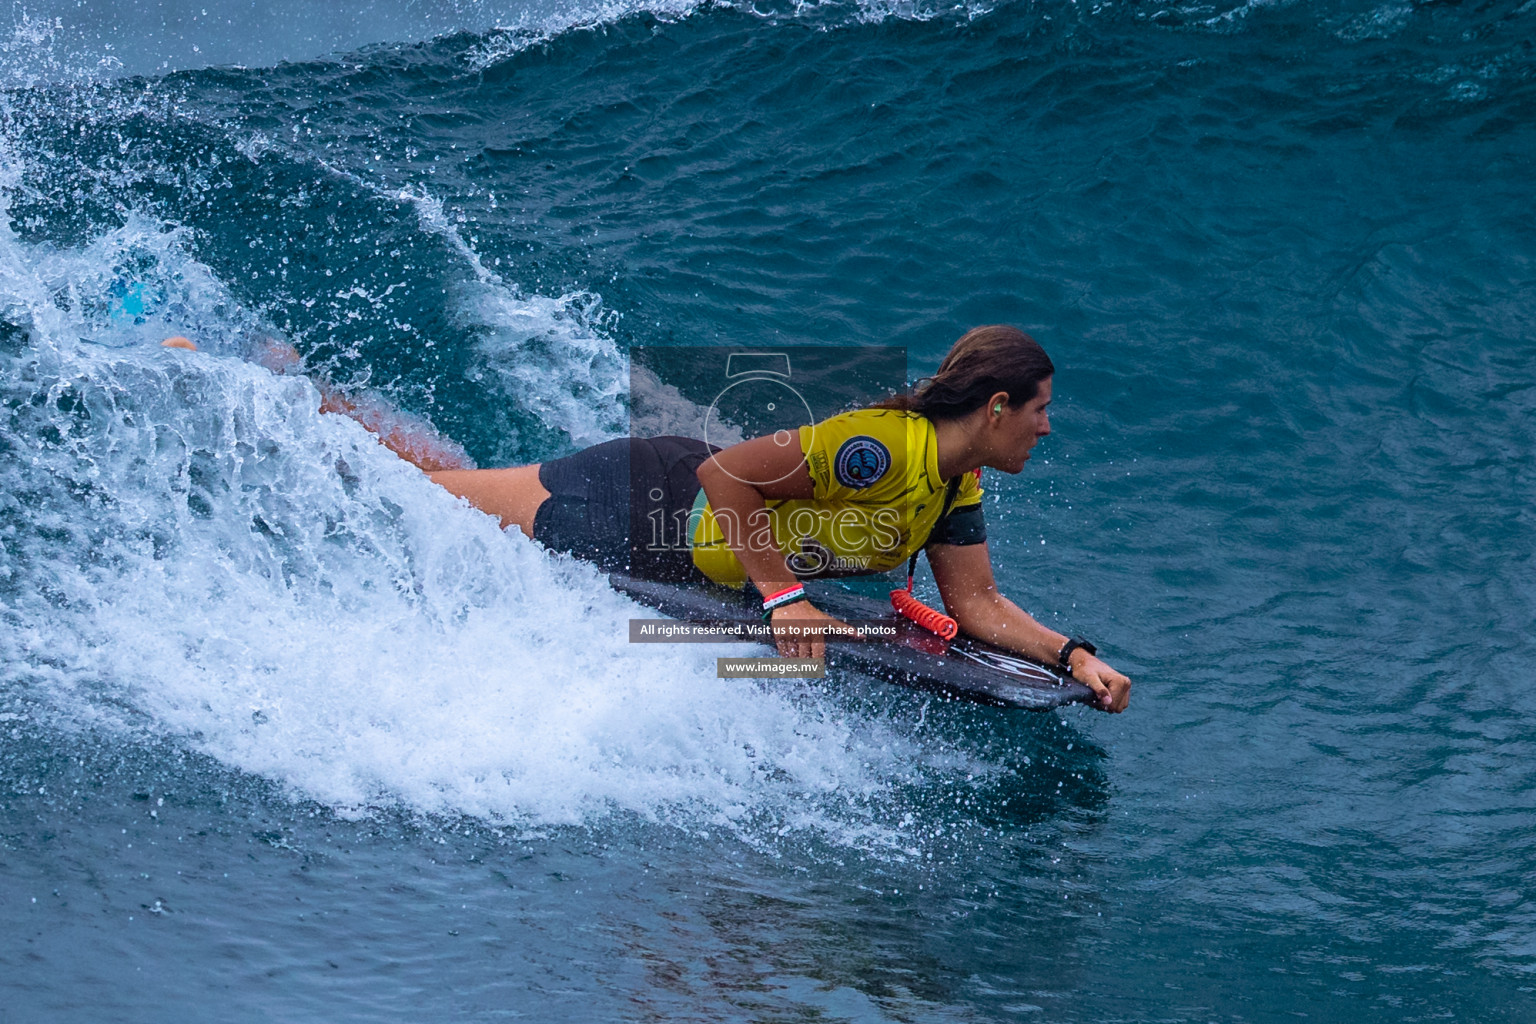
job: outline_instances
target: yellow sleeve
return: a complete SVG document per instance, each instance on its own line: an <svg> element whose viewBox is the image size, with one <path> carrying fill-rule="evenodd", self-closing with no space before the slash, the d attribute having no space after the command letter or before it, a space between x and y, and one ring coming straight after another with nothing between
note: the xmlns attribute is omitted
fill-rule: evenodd
<svg viewBox="0 0 1536 1024"><path fill-rule="evenodd" d="M816 501L870 503L884 505L895 504L905 494L909 445L907 415L893 410L859 410L832 417L819 423L801 427L801 445L813 484L813 496Z"/></svg>

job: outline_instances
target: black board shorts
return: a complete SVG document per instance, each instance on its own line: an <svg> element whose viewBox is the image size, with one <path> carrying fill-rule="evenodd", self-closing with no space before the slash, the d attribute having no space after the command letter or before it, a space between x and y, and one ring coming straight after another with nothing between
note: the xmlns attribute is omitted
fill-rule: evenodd
<svg viewBox="0 0 1536 1024"><path fill-rule="evenodd" d="M569 553L608 571L625 572L643 579L674 582L700 581L705 577L694 567L685 525L700 488L695 470L717 449L700 440L675 436L647 438L620 438L539 465L538 479L551 496L538 507L533 524L533 538L552 550Z"/></svg>

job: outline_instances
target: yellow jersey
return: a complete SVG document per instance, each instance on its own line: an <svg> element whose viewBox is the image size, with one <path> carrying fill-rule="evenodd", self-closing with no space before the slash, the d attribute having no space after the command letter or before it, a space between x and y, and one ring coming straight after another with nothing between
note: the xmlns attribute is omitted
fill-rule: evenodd
<svg viewBox="0 0 1536 1024"><path fill-rule="evenodd" d="M813 485L813 498L767 501L773 541L798 577L837 576L887 572L902 565L926 543L943 512L947 481L939 476L935 424L920 414L890 409L861 409L800 428L800 445ZM738 588L748 579L730 541L738 540L736 524L718 519L702 494L689 523L693 564L713 581ZM950 511L980 504L982 493L978 472L963 475ZM748 543L767 543L768 537L746 537Z"/></svg>

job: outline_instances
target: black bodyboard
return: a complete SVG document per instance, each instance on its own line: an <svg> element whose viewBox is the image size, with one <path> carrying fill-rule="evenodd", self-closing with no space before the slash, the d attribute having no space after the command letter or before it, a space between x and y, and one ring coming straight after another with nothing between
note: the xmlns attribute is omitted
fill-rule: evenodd
<svg viewBox="0 0 1536 1024"><path fill-rule="evenodd" d="M1073 703L1092 703L1095 699L1089 687L1041 664L964 635L948 641L896 614L889 604L851 592L833 583L807 584L807 592L816 607L839 620L888 624L895 629L893 638L852 642L835 642L828 645L828 668L851 667L887 681L986 705L1041 711ZM684 584L648 581L615 572L608 577L616 590L668 617L693 623L714 624L754 620L760 615L761 603L742 592L710 584Z"/></svg>

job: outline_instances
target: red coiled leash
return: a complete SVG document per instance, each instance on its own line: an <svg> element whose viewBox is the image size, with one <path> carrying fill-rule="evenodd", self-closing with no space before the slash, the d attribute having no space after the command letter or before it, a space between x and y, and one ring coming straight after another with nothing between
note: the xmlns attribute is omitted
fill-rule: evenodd
<svg viewBox="0 0 1536 1024"><path fill-rule="evenodd" d="M918 553L914 552L909 562L907 588L890 591L891 603L896 612L947 641L953 639L958 633L958 623L952 618L924 604L913 595L914 576ZM960 478L956 477L949 484L938 521L943 521L958 492Z"/></svg>
<svg viewBox="0 0 1536 1024"><path fill-rule="evenodd" d="M912 581L909 576L908 588L890 591L891 604L898 613L945 640L953 639L958 633L958 624L954 619L924 604L913 595L911 589Z"/></svg>

